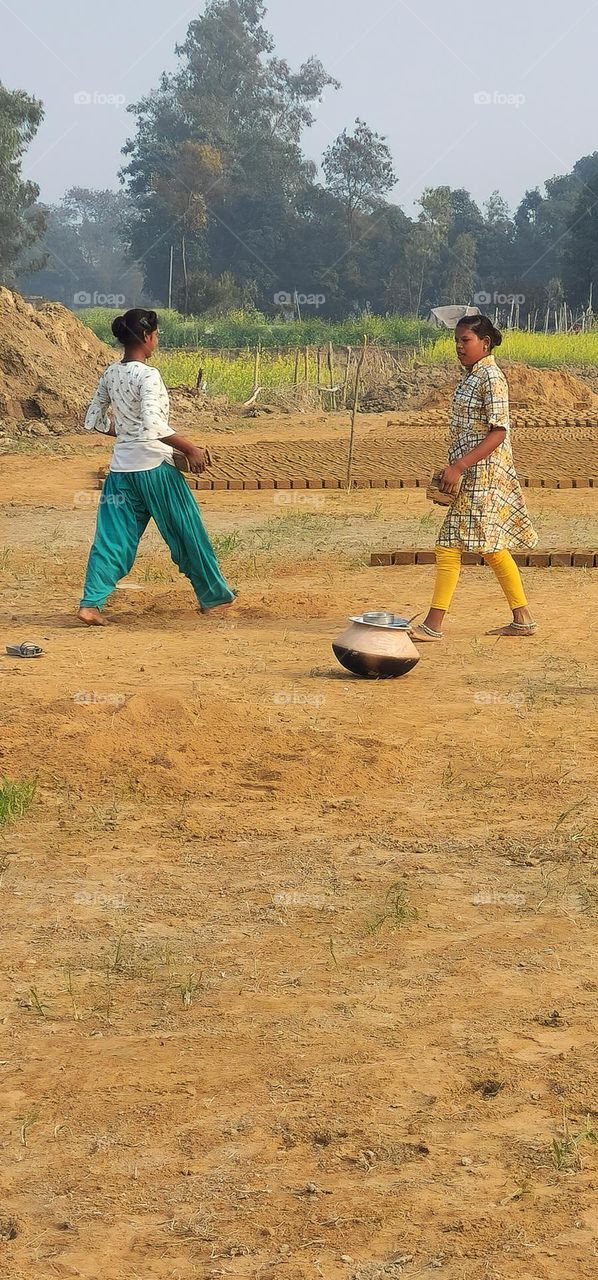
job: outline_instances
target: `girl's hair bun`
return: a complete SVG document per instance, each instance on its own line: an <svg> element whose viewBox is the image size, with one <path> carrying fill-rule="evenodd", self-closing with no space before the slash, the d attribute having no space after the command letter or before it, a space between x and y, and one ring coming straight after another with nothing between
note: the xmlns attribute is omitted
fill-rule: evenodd
<svg viewBox="0 0 598 1280"><path fill-rule="evenodd" d="M114 336L119 342L124 343L126 335L126 329L124 316L120 316L115 318L112 324L111 329Z"/></svg>

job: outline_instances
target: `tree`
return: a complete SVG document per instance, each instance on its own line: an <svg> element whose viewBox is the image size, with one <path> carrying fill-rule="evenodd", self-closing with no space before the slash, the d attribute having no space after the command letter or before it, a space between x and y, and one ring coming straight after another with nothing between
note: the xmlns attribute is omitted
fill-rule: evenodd
<svg viewBox="0 0 598 1280"><path fill-rule="evenodd" d="M349 244L354 244L357 213L370 213L380 205L383 197L396 182L390 151L383 137L373 132L366 123L358 118L353 135L344 130L324 154L322 164L330 192L339 199L345 211Z"/></svg>
<svg viewBox="0 0 598 1280"><path fill-rule="evenodd" d="M128 161L124 174L138 213L129 238L133 255L143 260L147 284L155 295L164 297L167 290L169 248L172 242L173 210L163 196L169 183L179 184L181 148L186 144L212 148L217 181L203 190L205 223L188 230L185 240L188 273L209 271L215 278L230 270L241 285L255 280L264 301L281 288L280 263L284 261L297 202L315 175L315 166L304 157L300 145L302 130L313 122L311 104L320 98L326 85L336 85L317 59L311 57L294 73L285 61L272 56L273 40L262 24L265 8L261 0L208 0L204 14L190 24L184 43L177 50L181 65L171 76L163 76L158 90L131 108L137 118L136 135L124 147ZM199 193L191 182L190 194Z"/></svg>
<svg viewBox="0 0 598 1280"><path fill-rule="evenodd" d="M179 240L183 280L182 303L184 314L189 312L189 282L186 245L188 235L202 231L208 224L208 199L222 175L222 161L220 152L209 144L189 140L182 143L173 159L170 175L156 174L154 186L157 195L172 217L172 238Z"/></svg>
<svg viewBox="0 0 598 1280"><path fill-rule="evenodd" d="M21 173L21 162L43 119L42 103L22 91L11 91L0 83L0 280L6 283L14 283L19 266L24 266L26 252L39 240L44 228L44 211L36 205L40 189L35 183L23 180Z"/></svg>
<svg viewBox="0 0 598 1280"><path fill-rule="evenodd" d="M575 307L588 307L590 295L594 302L598 297L598 174L584 187L570 216L568 228L567 244L563 256L563 278L570 304Z"/></svg>
<svg viewBox="0 0 598 1280"><path fill-rule="evenodd" d="M60 204L45 208L46 228L41 246L46 259L44 267L37 272L22 272L19 276L19 285L25 292L39 294L62 302L70 306L84 298L122 297L128 305L134 305L142 292L142 277L138 266L125 258L124 239L132 214L132 205L123 191L99 190L74 187L66 192Z"/></svg>

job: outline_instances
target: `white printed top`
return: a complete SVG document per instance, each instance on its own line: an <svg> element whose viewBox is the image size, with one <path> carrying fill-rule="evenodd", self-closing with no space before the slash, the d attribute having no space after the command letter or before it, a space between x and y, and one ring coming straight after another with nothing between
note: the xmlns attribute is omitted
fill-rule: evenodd
<svg viewBox="0 0 598 1280"><path fill-rule="evenodd" d="M101 376L96 391L85 418L84 429L108 433L111 423L107 410L112 409L116 434L116 441L109 469L116 472L131 472L153 469L165 462L174 465L172 448L161 442L161 438L174 434L174 429L169 426L169 400L167 391L159 371L139 361L124 362L118 361L109 366Z"/></svg>

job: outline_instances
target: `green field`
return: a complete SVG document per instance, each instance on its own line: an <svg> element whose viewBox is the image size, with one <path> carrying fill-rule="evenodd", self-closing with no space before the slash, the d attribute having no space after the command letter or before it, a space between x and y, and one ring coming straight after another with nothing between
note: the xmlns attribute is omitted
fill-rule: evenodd
<svg viewBox="0 0 598 1280"><path fill-rule="evenodd" d="M334 347L333 382L343 381L346 347L359 348L365 335L375 352L384 351L407 366L417 360L436 365L455 362L453 337L413 317L397 316L378 317L367 315L333 324L316 318L290 323L272 323L257 313L236 312L215 320L188 317L166 310L159 312L161 349L154 360L168 386L195 385L200 367L210 396L225 395L234 401L244 401L251 393L254 382L254 354L258 343L261 349L258 384L263 388L282 389L294 386L297 360L297 380L304 385L306 378L312 389L318 381L317 353L320 349L320 385L329 385L330 377L327 362L328 343ZM583 333L535 333L507 330L497 356L501 360L522 362L535 367L577 367L598 365L598 329ZM110 331L113 311L97 307L78 313L99 337L114 344ZM390 361L386 373L393 374Z"/></svg>
<svg viewBox="0 0 598 1280"><path fill-rule="evenodd" d="M306 318L301 321L270 321L262 313L237 311L220 318L186 317L175 311L159 308L160 340L164 348L195 349L199 347L215 349L252 348L259 342L263 348L294 348L298 346L326 346L330 341L335 345L360 345L366 333L370 342L382 346L417 346L432 339L437 330L426 322L415 317L396 315L383 317L366 314L333 323L317 316ZM80 310L76 314L103 340L112 344L111 324L116 312L112 309L97 307Z"/></svg>

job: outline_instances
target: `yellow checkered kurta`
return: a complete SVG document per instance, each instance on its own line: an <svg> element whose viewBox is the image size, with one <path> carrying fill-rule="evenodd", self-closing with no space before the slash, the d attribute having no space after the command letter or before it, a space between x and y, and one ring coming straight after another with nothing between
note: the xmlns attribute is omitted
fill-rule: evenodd
<svg viewBox="0 0 598 1280"><path fill-rule="evenodd" d="M439 546L486 552L536 547L539 538L531 523L514 465L510 438L509 397L507 380L491 355L476 363L470 372L465 372L455 392L449 435L448 463L453 463L477 446L493 426L507 430L505 440L489 457L464 471L459 493L450 506L436 542Z"/></svg>

